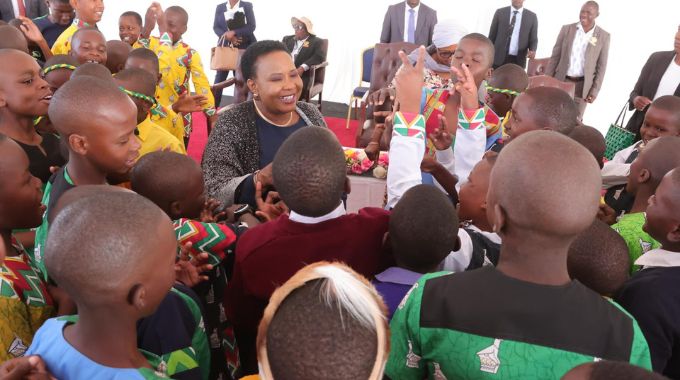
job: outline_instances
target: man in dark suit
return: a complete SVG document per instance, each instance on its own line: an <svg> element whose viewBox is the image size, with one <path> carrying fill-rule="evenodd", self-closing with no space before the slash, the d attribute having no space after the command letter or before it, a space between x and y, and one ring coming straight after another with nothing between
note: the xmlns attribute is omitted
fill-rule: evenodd
<svg viewBox="0 0 680 380"><path fill-rule="evenodd" d="M680 97L680 25L675 35L674 51L662 51L653 53L649 58L643 68L636 84L630 95L629 102L629 108L636 110L626 126L628 130L637 134L639 139L639 130L643 123L648 106L657 98L666 95L672 95Z"/></svg>
<svg viewBox="0 0 680 380"><path fill-rule="evenodd" d="M609 33L595 24L595 20L599 15L599 4L594 1L587 1L582 7L580 13L580 22L563 26L555 43L550 61L544 73L559 80L575 83L575 100L582 118L587 104L594 102L602 85L607 65L610 37Z"/></svg>
<svg viewBox="0 0 680 380"><path fill-rule="evenodd" d="M291 54L298 71L303 81L303 96L308 87L310 79L310 67L320 64L326 60L326 53L323 48L323 40L314 35L313 26L312 22L306 17L297 18L293 17L291 21L295 34L283 37L283 43Z"/></svg>
<svg viewBox="0 0 680 380"><path fill-rule="evenodd" d="M489 39L494 42L495 50L494 64L493 67L497 68L506 63L513 63L525 68L527 57L533 60L537 47L538 39L537 35L538 25L537 17L535 13L523 7L524 0L512 0L511 6L506 7L496 10L489 32Z"/></svg>
<svg viewBox="0 0 680 380"><path fill-rule="evenodd" d="M43 16L48 14L48 7L44 0L0 0L0 16L2 20L7 22L18 17L19 15L27 17L32 19Z"/></svg>
<svg viewBox="0 0 680 380"><path fill-rule="evenodd" d="M246 49L257 40L254 34L256 27L256 20L254 14L252 3L238 0L230 0L226 2L218 4L215 11L213 29L218 38L222 40L222 46L227 46L230 44L241 49ZM230 71L216 71L215 83L219 83L225 81L228 77ZM223 90L221 89L215 89L213 94L217 105L219 105L222 99ZM237 73L233 70L233 77Z"/></svg>
<svg viewBox="0 0 680 380"><path fill-rule="evenodd" d="M384 19L380 41L382 43L405 42L410 42L419 45L429 46L432 42L433 30L437 22L437 14L435 10L423 4L418 0L408 0L389 6Z"/></svg>

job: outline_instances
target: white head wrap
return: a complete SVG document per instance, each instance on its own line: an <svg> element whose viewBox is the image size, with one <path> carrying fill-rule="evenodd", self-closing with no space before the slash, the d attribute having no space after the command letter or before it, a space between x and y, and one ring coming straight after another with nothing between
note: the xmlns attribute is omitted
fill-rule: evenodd
<svg viewBox="0 0 680 380"><path fill-rule="evenodd" d="M457 44L459 43L460 39L467 34L467 30L463 27L455 20L450 19L440 21L434 26L433 35L433 44L438 48L442 48Z"/></svg>

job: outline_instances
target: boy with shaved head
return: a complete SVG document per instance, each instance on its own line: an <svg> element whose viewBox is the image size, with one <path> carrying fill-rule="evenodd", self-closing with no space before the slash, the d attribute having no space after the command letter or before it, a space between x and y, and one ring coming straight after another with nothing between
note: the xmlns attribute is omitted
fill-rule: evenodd
<svg viewBox="0 0 680 380"><path fill-rule="evenodd" d="M36 233L36 242L32 262L42 273L45 278L49 276L44 265L44 252L49 226L48 220L50 209L64 192L78 185L105 184L107 175L126 175L134 165L139 154L140 144L135 134L137 110L134 103L110 81L87 76L70 79L52 98L48 112L50 120L67 146L69 154L69 159L67 165L58 170L50 179L44 191L43 202L47 207L42 224Z"/></svg>
<svg viewBox="0 0 680 380"><path fill-rule="evenodd" d="M628 246L631 262L631 273L637 268L634 264L639 257L649 250L659 248L659 243L642 228L645 222L645 214L648 204L647 200L653 195L664 176L671 170L680 166L680 136L667 136L654 139L648 143L631 166L626 187L626 192L634 197L634 202L629 213L622 216L612 227L623 236Z"/></svg>
<svg viewBox="0 0 680 380"><path fill-rule="evenodd" d="M74 300L78 307L78 317L65 317L48 320L37 333L27 354L41 356L55 377L64 379L109 378L146 379L158 377L147 360L137 348L137 324L140 319L152 315L170 290L175 280L174 266L177 246L170 220L159 208L139 195L127 192L107 192L80 199L65 207L54 220L47 246L46 265L54 279Z"/></svg>
<svg viewBox="0 0 680 380"><path fill-rule="evenodd" d="M672 378L680 378L680 345L680 326L678 315L680 315L680 296L677 285L680 278L680 168L675 168L664 176L654 195L649 198L646 219L643 229L662 245L659 249L652 250L642 255L635 263L644 267L630 279L616 298L639 322L642 330L649 344L654 371Z"/></svg>
<svg viewBox="0 0 680 380"><path fill-rule="evenodd" d="M601 359L626 361L649 368L650 362L647 345L635 321L616 306L569 277L566 262L569 247L576 237L590 226L598 210L601 181L598 167L587 150L567 137L550 131L537 131L521 137L503 149L492 171L487 201L489 219L494 229L503 239L498 265L464 273L427 275L416 284L397 310L391 323L392 347L386 370L386 375L393 379L449 378L559 378L576 365Z"/></svg>

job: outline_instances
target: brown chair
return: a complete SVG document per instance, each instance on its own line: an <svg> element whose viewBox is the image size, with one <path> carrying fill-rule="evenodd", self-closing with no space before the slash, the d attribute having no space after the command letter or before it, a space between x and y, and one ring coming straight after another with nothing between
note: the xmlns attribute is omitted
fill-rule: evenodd
<svg viewBox="0 0 680 380"><path fill-rule="evenodd" d="M310 79L308 84L308 88L303 88L300 99L308 102L318 95L319 99L318 107L320 111L322 107L322 95L326 68L329 64L326 60L328 51L328 39L322 39L322 44L321 48L323 52L324 62L317 65L313 65L309 68L310 74Z"/></svg>
<svg viewBox="0 0 680 380"><path fill-rule="evenodd" d="M529 77L537 76L541 75L545 75L545 70L549 63L550 58L541 58L539 59L529 59L527 69L527 73Z"/></svg>
<svg viewBox="0 0 680 380"><path fill-rule="evenodd" d="M398 69L402 63L397 52L404 50L408 54L417 48L418 45L406 42L399 42L397 43L379 43L375 45L372 64L370 85L368 93L369 95L378 90L387 87L394 77ZM363 118L359 120L359 126L356 133L356 143L357 147L366 145L372 133L372 127L364 130L363 127L365 121ZM372 119L372 106L368 110L363 112L363 116ZM363 103L361 107L367 107Z"/></svg>
<svg viewBox="0 0 680 380"><path fill-rule="evenodd" d="M566 82L560 81L552 77L544 75L540 75L538 76L534 76L529 78L529 88L542 87L552 87L561 89L568 93L573 99L575 95L575 83L570 82Z"/></svg>

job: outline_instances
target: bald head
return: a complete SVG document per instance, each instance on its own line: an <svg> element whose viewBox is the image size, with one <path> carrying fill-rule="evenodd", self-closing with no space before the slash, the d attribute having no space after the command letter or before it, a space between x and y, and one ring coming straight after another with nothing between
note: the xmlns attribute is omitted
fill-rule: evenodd
<svg viewBox="0 0 680 380"><path fill-rule="evenodd" d="M0 49L9 49L18 50L27 53L29 52L28 43L25 37L22 32L18 29L12 26L8 25L2 25L0 28Z"/></svg>
<svg viewBox="0 0 680 380"><path fill-rule="evenodd" d="M535 131L521 135L502 150L492 171L487 202L490 208L496 212L496 205L502 209L504 216L505 231L531 231L536 234L571 239L586 229L592 223L598 210L600 189L602 184L599 167L588 151L578 143L563 135L550 131ZM497 216L494 223L500 223Z"/></svg>
<svg viewBox="0 0 680 380"><path fill-rule="evenodd" d="M70 78L74 78L82 76L87 76L97 78L106 81L112 81L113 77L111 72L106 66L96 63L86 63L77 67L72 74Z"/></svg>
<svg viewBox="0 0 680 380"><path fill-rule="evenodd" d="M156 88L156 81L153 75L146 71L140 68L128 68L116 74L115 80L118 85L123 87L128 90L140 93L153 98L155 96Z"/></svg>
<svg viewBox="0 0 680 380"><path fill-rule="evenodd" d="M154 204L137 194L124 192L106 192L92 195L76 200L62 210L51 225L46 247L45 262L50 276L80 305L94 306L110 304L113 300L118 303L124 302L132 286L149 274L144 271L151 269L154 256L149 254L162 239L173 238L172 226L168 217Z"/></svg>
<svg viewBox="0 0 680 380"><path fill-rule="evenodd" d="M578 125L578 109L572 98L564 91L560 89L552 87L535 87L527 90L523 95L529 98L532 102L532 116L536 123L544 129L549 129L567 135Z"/></svg>
<svg viewBox="0 0 680 380"><path fill-rule="evenodd" d="M671 124L676 130L680 130L680 97L670 95L666 95L658 98L654 100L650 107L656 109L666 111L671 117Z"/></svg>
<svg viewBox="0 0 680 380"><path fill-rule="evenodd" d="M642 151L636 160L631 167L631 176L637 177L645 174L640 171L647 171L649 179L645 182L656 188L666 174L675 168L680 166L680 137L676 136L663 136L655 139L649 142Z"/></svg>
<svg viewBox="0 0 680 380"><path fill-rule="evenodd" d="M106 66L113 74L117 73L123 69L129 54L132 49L130 45L122 41L116 40L111 40L106 43L107 53L107 57Z"/></svg>
<svg viewBox="0 0 680 380"><path fill-rule="evenodd" d="M99 194L108 193L117 193L121 192L126 193L131 193L131 191L119 186L101 185L79 185L65 192L58 200L48 212L48 223L52 224L53 221L61 211L63 209L80 199Z"/></svg>
<svg viewBox="0 0 680 380"><path fill-rule="evenodd" d="M529 85L528 80L528 76L525 70L521 67L515 64L505 64L494 70L494 71L489 81L489 85L496 88L512 90L520 93L525 91Z"/></svg>
<svg viewBox="0 0 680 380"><path fill-rule="evenodd" d="M604 157L606 149L606 142L604 136L595 128L583 125L575 127L569 135L569 137L578 142L591 152L601 168L604 166Z"/></svg>
<svg viewBox="0 0 680 380"><path fill-rule="evenodd" d="M53 97L48 110L49 118L61 136L68 136L75 133L82 133L93 125L92 120L96 120L109 113L113 105L133 110L135 107L129 97L119 90L112 81L107 81L88 76L78 76L65 83Z"/></svg>

